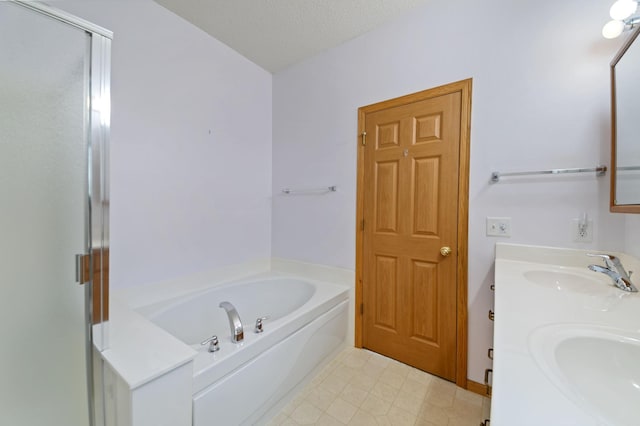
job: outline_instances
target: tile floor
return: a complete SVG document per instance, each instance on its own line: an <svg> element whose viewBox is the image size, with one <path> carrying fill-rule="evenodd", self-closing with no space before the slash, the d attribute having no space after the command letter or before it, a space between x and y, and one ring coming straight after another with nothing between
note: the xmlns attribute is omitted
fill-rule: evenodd
<svg viewBox="0 0 640 426"><path fill-rule="evenodd" d="M277 416L270 421L268 425L354 425L373 426L377 425L478 426L489 414L489 399L457 387L453 384L396 361L363 349L347 348L326 366Z"/></svg>

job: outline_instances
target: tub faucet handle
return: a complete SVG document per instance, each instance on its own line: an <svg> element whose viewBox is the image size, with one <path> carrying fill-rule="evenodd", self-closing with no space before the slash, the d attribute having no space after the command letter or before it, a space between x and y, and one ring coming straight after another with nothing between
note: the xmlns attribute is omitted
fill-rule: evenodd
<svg viewBox="0 0 640 426"><path fill-rule="evenodd" d="M261 333L264 331L263 328L263 321L269 319L269 316L264 316L266 317L260 317L256 319L255 328L255 333Z"/></svg>
<svg viewBox="0 0 640 426"><path fill-rule="evenodd" d="M214 335L200 343L203 345L209 344L208 351L211 352L215 352L219 350L220 349L217 335Z"/></svg>

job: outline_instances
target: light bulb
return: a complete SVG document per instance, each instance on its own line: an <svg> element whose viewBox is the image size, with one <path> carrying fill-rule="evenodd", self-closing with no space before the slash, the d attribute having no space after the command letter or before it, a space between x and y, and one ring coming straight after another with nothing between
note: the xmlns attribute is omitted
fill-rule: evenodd
<svg viewBox="0 0 640 426"><path fill-rule="evenodd" d="M635 13L637 9L638 5L637 0L618 0L610 7L610 15L613 20L617 20L621 21L629 17Z"/></svg>
<svg viewBox="0 0 640 426"><path fill-rule="evenodd" d="M625 26L624 22L616 20L612 20L605 24L602 30L602 34L605 38L610 39L615 38L621 35L623 31Z"/></svg>

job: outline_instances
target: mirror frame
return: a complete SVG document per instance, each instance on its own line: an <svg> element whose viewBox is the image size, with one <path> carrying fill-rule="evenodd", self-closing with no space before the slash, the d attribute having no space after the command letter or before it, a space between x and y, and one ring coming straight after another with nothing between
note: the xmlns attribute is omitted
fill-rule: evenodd
<svg viewBox="0 0 640 426"><path fill-rule="evenodd" d="M640 204L615 205L616 183L616 146L617 140L616 133L616 92L615 67L639 35L640 33L640 25L632 33L625 42L610 64L611 88L611 161L610 174L611 178L610 189L610 211L620 213L640 213Z"/></svg>

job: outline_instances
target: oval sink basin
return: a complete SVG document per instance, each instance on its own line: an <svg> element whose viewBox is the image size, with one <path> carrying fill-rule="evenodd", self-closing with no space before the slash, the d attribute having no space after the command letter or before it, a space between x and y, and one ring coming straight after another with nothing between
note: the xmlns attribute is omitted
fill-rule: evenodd
<svg viewBox="0 0 640 426"><path fill-rule="evenodd" d="M617 425L640 425L640 334L611 328L582 325L555 325L537 329L530 335L529 346L533 357L545 373L561 391L586 411L590 412L604 424Z"/></svg>
<svg viewBox="0 0 640 426"><path fill-rule="evenodd" d="M561 270L550 269L548 270L533 270L524 272L524 277L529 281L540 286L554 289L558 291L567 291L579 293L609 293L610 287L598 277L589 275L589 270L582 274Z"/></svg>

